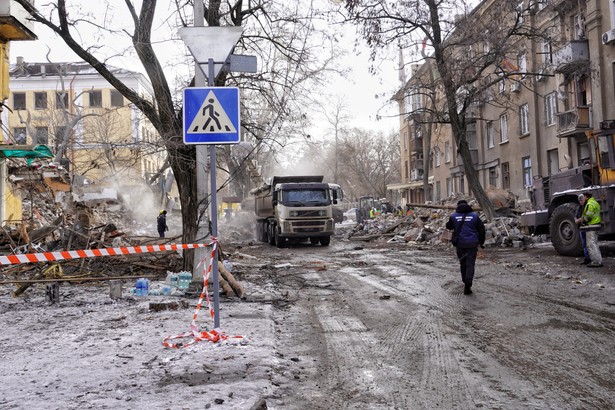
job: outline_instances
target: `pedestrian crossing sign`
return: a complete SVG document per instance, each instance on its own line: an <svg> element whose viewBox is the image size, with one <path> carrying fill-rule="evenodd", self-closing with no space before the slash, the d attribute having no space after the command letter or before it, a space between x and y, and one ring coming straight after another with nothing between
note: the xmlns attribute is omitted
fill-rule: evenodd
<svg viewBox="0 0 615 410"><path fill-rule="evenodd" d="M184 88L183 127L184 144L233 144L240 142L239 89L235 87L193 87L195 88Z"/></svg>

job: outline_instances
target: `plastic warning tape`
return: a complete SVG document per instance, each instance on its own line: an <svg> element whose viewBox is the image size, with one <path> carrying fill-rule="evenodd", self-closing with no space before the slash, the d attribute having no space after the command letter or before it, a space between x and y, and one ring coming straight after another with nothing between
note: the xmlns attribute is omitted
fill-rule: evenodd
<svg viewBox="0 0 615 410"><path fill-rule="evenodd" d="M74 259L78 259L107 256L115 256L157 252L210 247L212 244L170 244L166 245L153 245L130 247L123 247L65 251L36 253L9 255L0 256L0 266L7 265L54 261Z"/></svg>
<svg viewBox="0 0 615 410"><path fill-rule="evenodd" d="M190 332L166 337L161 343L168 348L184 348L192 345L198 342L205 340L215 343L229 339L225 332L219 329L214 329L207 331L199 331L196 322L200 310L202 306L203 299L206 300L209 313L213 320L215 312L212 307L210 298L207 290L209 278L210 277L213 265L212 261L216 258L217 241L214 237L212 244L212 248L209 263L204 257L198 265L203 267L203 287L196 307L194 312L190 326ZM185 343L172 343L171 340L176 340L191 337L193 339ZM233 339L244 339L244 336L232 336Z"/></svg>

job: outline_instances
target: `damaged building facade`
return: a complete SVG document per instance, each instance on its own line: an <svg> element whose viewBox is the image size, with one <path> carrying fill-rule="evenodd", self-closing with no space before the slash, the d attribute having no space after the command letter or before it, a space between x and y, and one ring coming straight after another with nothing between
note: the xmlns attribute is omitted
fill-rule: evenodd
<svg viewBox="0 0 615 410"><path fill-rule="evenodd" d="M615 96L615 3L607 0L592 0L585 2L570 0L555 0L545 1L523 0L514 4L505 0L486 0L463 18L466 24L482 34L480 41L462 42L451 33L457 58L494 58L489 67L481 72L480 87L471 87L466 83L458 91L460 95L481 88L465 111L465 133L474 167L484 188L509 191L522 203L528 203L533 180L538 176L546 176L583 164L590 156L585 132L596 129L602 120L615 119L615 107L612 103ZM401 173L400 183L389 186L390 190L398 191L405 203L443 200L454 195L470 193L462 162L449 124L430 110L433 104L444 104L439 73L432 58L426 55L423 63L412 65L407 82L402 70L402 87L394 97L399 107L400 119ZM490 12L509 9L505 22L517 25L534 36L519 36L505 47L489 31Z"/></svg>
<svg viewBox="0 0 615 410"><path fill-rule="evenodd" d="M74 200L81 201L94 195L102 201L117 202L120 195L125 200L142 201L145 194L152 194L155 202L161 203L176 194L171 172L159 173L165 164L166 150L161 145L156 131L135 106L130 103L86 62L30 63L17 56L17 63L10 66L10 94L6 105L11 109L3 111L3 144L24 148L47 146L53 153L53 157L41 163L46 166L50 163L54 164L56 176L68 181L67 188L45 186L58 198L57 193L70 191ZM108 67L114 74L130 88L142 95L153 96L153 90L142 74L124 69ZM17 185L31 169L14 165L8 179ZM11 219L19 219L18 215L11 215ZM40 180L41 174L35 177Z"/></svg>

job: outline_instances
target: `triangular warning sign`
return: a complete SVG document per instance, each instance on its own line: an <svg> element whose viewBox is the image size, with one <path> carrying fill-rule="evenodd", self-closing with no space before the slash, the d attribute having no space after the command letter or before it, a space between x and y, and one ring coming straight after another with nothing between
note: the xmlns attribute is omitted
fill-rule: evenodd
<svg viewBox="0 0 615 410"><path fill-rule="evenodd" d="M210 90L187 130L186 133L191 134L214 134L235 133L237 132L235 127L229 118L224 109L216 97L213 91Z"/></svg>

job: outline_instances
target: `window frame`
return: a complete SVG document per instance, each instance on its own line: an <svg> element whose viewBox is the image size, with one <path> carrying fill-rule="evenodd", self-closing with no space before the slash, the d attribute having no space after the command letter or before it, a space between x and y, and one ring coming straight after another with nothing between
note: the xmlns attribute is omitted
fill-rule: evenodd
<svg viewBox="0 0 615 410"><path fill-rule="evenodd" d="M58 109L68 109L69 104L68 103L68 93L66 92L57 92L56 90L55 95L55 108Z"/></svg>
<svg viewBox="0 0 615 410"><path fill-rule="evenodd" d="M544 98L545 122L545 126L552 126L556 124L556 120L558 111L557 102L557 92L548 93Z"/></svg>
<svg viewBox="0 0 615 410"><path fill-rule="evenodd" d="M27 108L27 97L25 92L13 92L13 109L16 110L26 110ZM21 104L17 104L18 99L16 97L20 96L19 100ZM21 101L21 97L23 97L23 101Z"/></svg>
<svg viewBox="0 0 615 410"><path fill-rule="evenodd" d="M493 121L487 121L486 126L486 131L485 129L486 134L486 138L487 146L488 149L496 147L495 146L495 135L494 130Z"/></svg>
<svg viewBox="0 0 615 410"><path fill-rule="evenodd" d="M519 132L520 136L526 136L530 134L529 125L529 104L525 103L519 107Z"/></svg>
<svg viewBox="0 0 615 410"><path fill-rule="evenodd" d="M44 110L48 108L48 96L46 91L42 91L44 92L34 92L34 109L37 110Z"/></svg>
<svg viewBox="0 0 615 410"><path fill-rule="evenodd" d="M102 108L102 90L92 90L88 91L88 106L92 108Z"/></svg>
<svg viewBox="0 0 615 410"><path fill-rule="evenodd" d="M122 107L125 105L124 102L124 96L118 91L114 89L110 90L110 101L111 107ZM113 101L117 98L119 98L121 102L117 104L118 101Z"/></svg>
<svg viewBox="0 0 615 410"><path fill-rule="evenodd" d="M509 141L508 123L507 114L502 114L500 117L500 144L508 143Z"/></svg>
<svg viewBox="0 0 615 410"><path fill-rule="evenodd" d="M523 184L524 188L530 188L532 185L532 179L533 181L532 172L531 156L526 156L526 157L522 157L522 172Z"/></svg>
<svg viewBox="0 0 615 410"><path fill-rule="evenodd" d="M33 142L37 145L48 145L49 143L49 127L35 127L35 133L34 140ZM44 141L41 141L41 137L43 137ZM44 130L44 135L40 135L43 134L42 130L43 132Z"/></svg>

